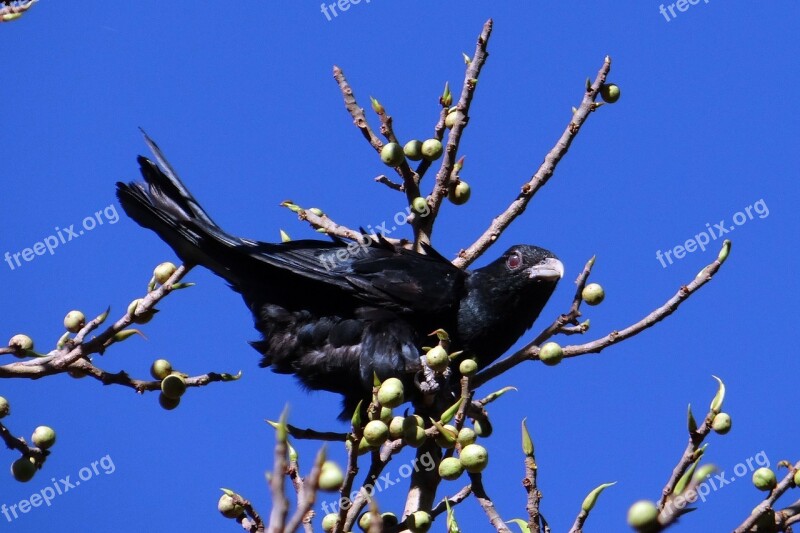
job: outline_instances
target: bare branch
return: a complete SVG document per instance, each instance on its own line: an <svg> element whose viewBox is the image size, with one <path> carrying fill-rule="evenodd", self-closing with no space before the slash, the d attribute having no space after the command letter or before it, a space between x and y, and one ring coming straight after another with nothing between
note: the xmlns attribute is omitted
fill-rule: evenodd
<svg viewBox="0 0 800 533"><path fill-rule="evenodd" d="M502 233L518 216L522 214L537 191L544 186L553 174L558 164L567 152L580 129L589 116L596 108L595 99L610 70L611 64L611 57L606 57L604 62L591 86L585 93L581 104L574 113L568 125L555 145L546 156L539 168L529 181L523 185L520 193L504 212L497 216L486 231L471 245L466 249L460 251L453 264L460 268L465 268L484 253L499 237Z"/></svg>
<svg viewBox="0 0 800 533"><path fill-rule="evenodd" d="M434 223L443 199L448 195L448 187L457 156L460 141L462 133L467 124L470 106L479 77L480 72L488 56L487 48L492 30L493 22L490 18L484 25L476 45L475 53L467 67L461 94L457 106L458 111L462 119L456 120L450 132L444 151L441 165L437 173L435 185L429 199L430 214L424 218L420 217L418 223L415 227L415 247L419 252L421 243L430 243ZM439 127L443 128L444 120L447 110L443 109Z"/></svg>
<svg viewBox="0 0 800 533"><path fill-rule="evenodd" d="M653 311L636 323L622 330L616 330L603 337L584 344L564 347L564 358L575 357L591 353L598 353L610 346L636 335L653 326L676 311L680 305L699 289L711 280L721 267L730 249L730 241L726 240L719 257L703 269L694 280L679 289L675 295L668 300L660 307ZM511 368L524 361L537 359L539 347L533 343L484 370L473 378L473 383L476 388Z"/></svg>
<svg viewBox="0 0 800 533"><path fill-rule="evenodd" d="M471 484L473 494L483 509L493 527L500 533L511 533L510 529L506 526L496 509L493 502L484 489L482 481L482 474L470 474Z"/></svg>

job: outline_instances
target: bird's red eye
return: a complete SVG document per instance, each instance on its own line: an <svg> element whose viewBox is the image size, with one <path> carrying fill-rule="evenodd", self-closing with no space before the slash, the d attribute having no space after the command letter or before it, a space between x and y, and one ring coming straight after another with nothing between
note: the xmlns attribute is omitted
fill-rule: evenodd
<svg viewBox="0 0 800 533"><path fill-rule="evenodd" d="M522 258L518 253L514 253L507 258L506 262L508 269L514 270L518 268L522 263Z"/></svg>

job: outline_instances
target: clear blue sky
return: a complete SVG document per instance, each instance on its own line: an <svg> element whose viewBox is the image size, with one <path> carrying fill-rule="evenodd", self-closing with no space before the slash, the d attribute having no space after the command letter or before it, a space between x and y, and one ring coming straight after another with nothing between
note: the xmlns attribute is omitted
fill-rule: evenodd
<svg viewBox="0 0 800 533"><path fill-rule="evenodd" d="M509 202L560 134L580 100L586 76L594 76L607 53L614 61L610 79L622 87L622 99L592 115L552 180L486 259L515 243L535 243L557 252L568 272L532 335L570 304L572 281L588 257L598 254L593 279L606 287L606 303L585 313L593 322L587 340L632 323L663 302L715 257L719 241L662 267L655 252L669 250L757 202L767 207L730 233L734 252L715 280L658 327L603 353L566 361L555 369L532 363L517 368L484 391L515 384L519 389L491 406L495 432L486 442L493 463L486 484L503 518L525 517L518 422L526 416L536 444L544 514L555 531L567 531L587 491L606 480L620 483L606 492L588 522L587 531L624 531L627 507L638 498L655 499L685 446L685 404L705 410L715 390L712 373L726 380L734 430L725 437L711 436L707 456L731 477L735 466L763 451L771 462L800 459L796 406L797 352L792 346L795 317L798 204L797 22L800 10L795 2L701 2L667 20L655 0L632 2L441 2L365 0L328 21L317 2L163 2L73 3L42 0L21 21L0 25L4 87L0 131L2 196L0 254L15 253L109 206L103 225L14 269L0 262L1 336L27 332L46 350L60 337L62 317L73 307L95 316L110 304L116 317L144 290L154 265L175 256L157 237L126 219L115 202L114 181L139 178L135 157L146 150L137 128L144 127L161 145L179 173L216 220L232 233L275 241L280 227L296 238L316 236L278 203L287 198L322 209L347 226L378 225L405 207L401 196L371 181L386 169L350 122L330 70L341 65L363 104L376 95L395 118L396 133L404 139L430 136L443 83L463 80L462 51L470 53L484 20L494 17L495 31L461 148L468 160L462 174L473 186L473 199L464 207L445 206L434 239L440 251L450 256L472 241ZM238 296L205 270L190 275L198 286L168 298L156 320L144 327L149 340L133 339L97 360L105 368L145 376L152 360L163 356L188 373L243 370L243 380L190 391L177 411L162 411L155 395L62 376L35 381L6 380L0 386L14 413L4 421L15 434L26 436L40 423L55 426L59 440L44 470L26 485L0 476L0 503L13 504L108 455L116 466L10 523L0 515L0 531L237 531L215 511L220 487L230 487L251 498L263 514L270 508L263 472L271 467L273 432L262 420L276 417L288 401L294 424L342 431L335 395L302 393L291 378L257 368L258 356L245 342L258 337ZM716 491L674 531L726 531L738 524L762 496L744 479ZM487 531L490 526L472 500L457 508L466 531ZM400 487L380 495L384 509L399 511ZM316 443L296 443L304 466L309 467ZM411 457L407 451L388 470L394 473ZM461 483L444 483L444 492L456 492ZM0 466L16 457L3 451Z"/></svg>

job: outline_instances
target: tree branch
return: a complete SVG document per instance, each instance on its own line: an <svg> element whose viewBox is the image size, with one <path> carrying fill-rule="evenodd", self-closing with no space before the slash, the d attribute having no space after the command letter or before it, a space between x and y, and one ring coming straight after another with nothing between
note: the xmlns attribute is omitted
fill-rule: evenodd
<svg viewBox="0 0 800 533"><path fill-rule="evenodd" d="M694 280L679 289L675 295L668 300L660 307L653 311L636 323L621 330L614 330L606 336L584 344L567 346L563 348L564 358L575 357L591 353L598 353L610 346L636 335L653 326L676 311L680 305L699 289L711 280L727 257L731 245L730 241L726 240L718 258L703 269ZM524 348L484 370L473 378L474 387L478 387L524 361L537 359L539 347L532 342Z"/></svg>
<svg viewBox="0 0 800 533"><path fill-rule="evenodd" d="M502 233L518 216L522 214L537 191L544 186L553 174L559 162L566 154L572 142L588 117L596 108L595 99L611 68L611 59L607 56L594 81L589 89L585 92L581 105L574 113L570 122L555 145L546 156L539 168L527 183L523 185L520 193L504 212L497 216L486 231L471 245L466 249L460 251L453 264L462 269L468 266L485 252L499 237Z"/></svg>

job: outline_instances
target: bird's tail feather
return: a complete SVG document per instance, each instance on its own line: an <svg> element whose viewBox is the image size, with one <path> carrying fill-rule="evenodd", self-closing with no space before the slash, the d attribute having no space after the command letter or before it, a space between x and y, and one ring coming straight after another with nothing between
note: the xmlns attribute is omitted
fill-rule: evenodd
<svg viewBox="0 0 800 533"><path fill-rule="evenodd" d="M240 247L246 246L241 240L224 232L207 214L178 177L156 144L145 133L145 140L153 153L157 164L142 156L137 157L145 184L135 182L127 183L117 182L117 196L124 211L138 224L155 232L167 243L186 264L205 266L234 285L238 284L236 272L231 267L234 263Z"/></svg>

